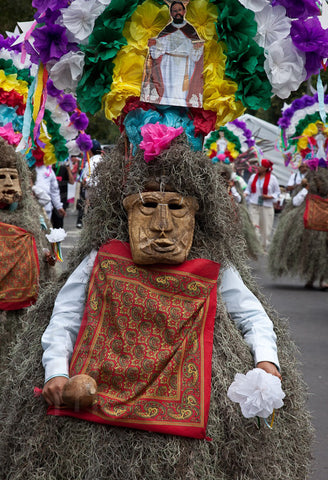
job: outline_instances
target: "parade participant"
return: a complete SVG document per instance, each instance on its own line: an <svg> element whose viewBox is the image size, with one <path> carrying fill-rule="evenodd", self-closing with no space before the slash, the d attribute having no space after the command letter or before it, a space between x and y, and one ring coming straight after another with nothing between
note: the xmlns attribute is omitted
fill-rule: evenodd
<svg viewBox="0 0 328 480"><path fill-rule="evenodd" d="M0 261L0 334L1 338L0 347L1 368L3 368L8 354L8 347L21 327L21 317L25 308L35 303L38 296L40 285L54 276L48 260L52 263L50 254L46 247L51 247L47 242L41 229L40 220L41 209L32 194L29 171L26 162L21 155L17 154L12 146L0 137L0 226L1 238Z"/></svg>
<svg viewBox="0 0 328 480"><path fill-rule="evenodd" d="M68 185L74 185L75 181L68 158L64 163L57 165L53 165L53 170L55 173L58 184L60 199L62 203L62 208L65 212L65 215L68 207ZM51 222L54 228L63 228L64 224L64 216L58 212L56 208L53 208L51 218Z"/></svg>
<svg viewBox="0 0 328 480"><path fill-rule="evenodd" d="M328 169L312 165L308 171L291 203L282 214L273 238L269 254L269 268L271 273L275 278L284 275L301 277L306 281L305 288L313 289L315 280L319 282L319 288L324 291L328 289L328 239L328 215L327 210L321 208L320 216L322 224L318 228L314 225L305 226L306 215L312 211L306 199L311 195L324 199L328 199Z"/></svg>
<svg viewBox="0 0 328 480"><path fill-rule="evenodd" d="M286 187L287 192L291 192L299 185L300 185L306 174L308 170L308 167L306 163L301 162L296 172L291 173L291 174Z"/></svg>
<svg viewBox="0 0 328 480"><path fill-rule="evenodd" d="M280 194L280 188L276 177L271 173L273 168L273 163L266 159L262 159L259 167L257 173L252 175L249 180L245 193L249 198L249 210L250 216L265 253L269 245L274 219L274 209L273 204L278 198Z"/></svg>
<svg viewBox="0 0 328 480"><path fill-rule="evenodd" d="M328 164L325 152L326 148L327 131L324 126L323 120L328 111L328 97L324 96L323 103L319 101L318 94L312 96L306 95L292 102L290 106L284 109L278 123L281 129L281 150L284 156L286 166L298 167L307 169L305 176L293 191L293 196L281 216L275 232L269 254L269 268L272 275L277 278L283 275L300 277L305 280L305 288L312 289L317 280L321 290L327 290L328 268L328 214L327 210L328 186Z"/></svg>
<svg viewBox="0 0 328 480"><path fill-rule="evenodd" d="M245 263L244 246L237 223L230 222L234 214L232 201L220 179L213 174L213 166L207 157L189 148L184 137L180 136L151 162L143 162L143 151L138 151L132 161L124 158L124 140L111 152L108 161L99 163L95 170L96 187L90 188L90 202L78 248L73 252L69 269L71 276L58 297L58 291L67 278L66 273L59 283L51 285L36 307L30 310L26 326L10 364L2 392L1 410L4 414L1 430L0 450L7 452L2 468L16 480L22 472L34 479L43 471L55 477L64 474L69 478L107 477L135 479L174 478L220 478L227 480L242 472L246 479L262 478L269 469L276 480L305 479L304 468L308 458L310 433L307 413L304 409L303 389L294 358L295 348L282 323L260 294ZM246 371L266 360L273 374L278 374L274 336L268 314L274 322L286 400L284 408L280 410L273 430L258 428L255 421L244 419L225 395L237 371ZM40 361L39 337L48 322L57 296L53 321L43 338L47 379L54 375L67 383L69 356L75 344L69 374L85 372L94 375L100 363L102 372L95 376L100 389L109 383L112 390L103 396L100 390L95 408L81 412L61 407L49 409L52 414L45 421L42 403L28 393L45 377ZM208 319L215 315L213 346L209 336L204 344L200 319ZM61 403L61 387L56 386L51 393L51 378L44 388L44 396L52 403ZM181 252L176 263L160 263L169 253ZM101 323L109 311L118 321L116 327ZM62 319L60 332L52 341L50 332L59 319L58 314ZM151 257L156 263L144 264L138 255L135 262L135 245L137 253ZM78 339L74 341L86 301L87 306ZM174 235L177 218L181 220L178 239ZM198 422L208 407L208 423ZM24 352L24 373L18 362ZM187 232L194 219L194 235ZM234 321L244 330L244 341ZM89 282L89 293L86 300L85 288ZM211 436L211 441L204 441L204 434ZM83 417L93 421L87 421L69 416ZM133 412L130 418L126 415L127 409ZM105 277L112 287L106 288ZM91 342L95 347L84 349Z"/></svg>
<svg viewBox="0 0 328 480"><path fill-rule="evenodd" d="M58 214L64 217L66 213L63 207L63 204L60 197L60 192L58 182L55 174L52 169L51 165L41 165L35 167L36 177L35 186L44 190L50 197L51 201L47 203L44 207L45 210L49 219L51 219L53 208L56 208Z"/></svg>
<svg viewBox="0 0 328 480"><path fill-rule="evenodd" d="M250 258L257 259L259 254L263 253L261 245L257 236L247 208L246 201L242 187L238 180L240 177L236 175L231 166L222 162L217 162L214 167L215 169L226 183L229 195L232 197L238 206L236 213L239 215L242 227L242 233L246 242L247 254Z"/></svg>

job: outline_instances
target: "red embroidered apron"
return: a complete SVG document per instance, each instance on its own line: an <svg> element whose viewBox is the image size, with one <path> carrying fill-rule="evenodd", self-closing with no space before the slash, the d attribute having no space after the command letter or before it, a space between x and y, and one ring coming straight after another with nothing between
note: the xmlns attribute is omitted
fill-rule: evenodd
<svg viewBox="0 0 328 480"><path fill-rule="evenodd" d="M83 373L91 375L98 384L98 402L90 408L79 412L66 408L49 408L49 414L69 415L96 422L199 438L205 438L210 399L211 379L211 362L219 264L205 259L190 260L180 265L163 265L137 266L132 260L129 245L114 240L100 248L93 268L86 307L70 366L70 376Z"/></svg>
<svg viewBox="0 0 328 480"><path fill-rule="evenodd" d="M34 237L30 233L19 227L0 222L0 310L17 310L31 305L36 302L39 288L39 261Z"/></svg>

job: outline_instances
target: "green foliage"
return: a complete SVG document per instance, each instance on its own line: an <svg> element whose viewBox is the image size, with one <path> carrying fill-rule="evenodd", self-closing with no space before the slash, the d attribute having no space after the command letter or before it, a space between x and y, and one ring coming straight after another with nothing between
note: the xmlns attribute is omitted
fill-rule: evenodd
<svg viewBox="0 0 328 480"><path fill-rule="evenodd" d="M98 111L95 115L89 117L89 124L87 129L87 133L94 139L96 139L102 144L111 144L116 143L119 136L119 130L117 126L112 122L107 119L102 111Z"/></svg>
<svg viewBox="0 0 328 480"><path fill-rule="evenodd" d="M33 16L36 10L32 6L32 0L1 0L1 16L0 33L6 37L6 31L14 31L17 22L28 21L33 21Z"/></svg>

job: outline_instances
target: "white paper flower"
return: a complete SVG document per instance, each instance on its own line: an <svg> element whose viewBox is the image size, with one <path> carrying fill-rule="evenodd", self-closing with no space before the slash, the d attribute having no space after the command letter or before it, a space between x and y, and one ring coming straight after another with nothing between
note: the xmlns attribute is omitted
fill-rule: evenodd
<svg viewBox="0 0 328 480"><path fill-rule="evenodd" d="M68 149L70 157L71 156L77 156L81 154L81 151L77 144L75 140L72 140L66 143L67 150Z"/></svg>
<svg viewBox="0 0 328 480"><path fill-rule="evenodd" d="M59 131L62 136L68 141L74 140L78 135L79 132L77 130L74 126L75 125L65 125L67 126L61 125L61 126Z"/></svg>
<svg viewBox="0 0 328 480"><path fill-rule="evenodd" d="M254 12L258 12L262 10L265 6L270 4L270 0L239 0L239 3L243 5L246 8Z"/></svg>
<svg viewBox="0 0 328 480"><path fill-rule="evenodd" d="M275 7L267 6L255 15L255 20L258 26L255 39L258 45L266 49L273 43L276 41L280 41L285 38L290 34L291 19L286 16L286 11L284 7L279 5Z"/></svg>
<svg viewBox="0 0 328 480"><path fill-rule="evenodd" d="M76 52L69 52L62 56L60 60L51 67L49 72L50 76L53 81L56 88L61 90L62 89L69 91L74 92L80 79L81 79L83 73L84 61L84 53L80 51Z"/></svg>
<svg viewBox="0 0 328 480"><path fill-rule="evenodd" d="M294 46L290 37L289 37L281 41L277 41L271 44L267 52L267 57L264 63L264 67L268 78L272 86L273 93L283 99L288 97L292 91L295 91L306 78L305 61L305 55Z"/></svg>
<svg viewBox="0 0 328 480"><path fill-rule="evenodd" d="M63 24L74 36L79 43L87 39L93 31L95 20L102 12L104 10L103 5L99 4L96 0L74 0L67 9L62 9L62 20Z"/></svg>
<svg viewBox="0 0 328 480"><path fill-rule="evenodd" d="M281 387L281 382L279 378L266 372L262 369L258 368L254 368L245 375L239 373L235 375L234 381L230 386L227 393L229 399L240 404L241 410L244 417L249 418L257 416L266 418L272 414L273 410L283 406L283 399L285 395Z"/></svg>
<svg viewBox="0 0 328 480"><path fill-rule="evenodd" d="M57 243L63 241L67 235L64 229L62 228L55 228L57 229L50 228L50 233L45 235L47 239L50 243Z"/></svg>

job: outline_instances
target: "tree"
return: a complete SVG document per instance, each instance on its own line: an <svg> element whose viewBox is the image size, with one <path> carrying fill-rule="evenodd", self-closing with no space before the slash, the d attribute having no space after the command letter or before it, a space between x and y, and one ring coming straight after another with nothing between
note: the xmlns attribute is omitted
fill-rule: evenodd
<svg viewBox="0 0 328 480"><path fill-rule="evenodd" d="M14 31L17 22L26 21L33 21L33 16L36 10L32 6L32 0L1 0L1 16L0 33L6 37L6 31Z"/></svg>

